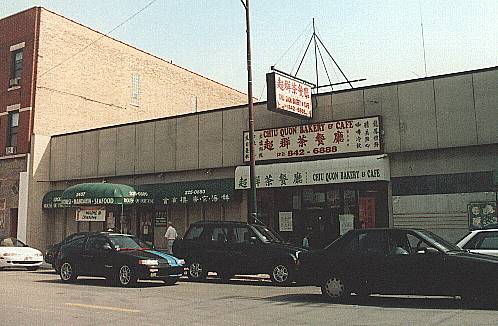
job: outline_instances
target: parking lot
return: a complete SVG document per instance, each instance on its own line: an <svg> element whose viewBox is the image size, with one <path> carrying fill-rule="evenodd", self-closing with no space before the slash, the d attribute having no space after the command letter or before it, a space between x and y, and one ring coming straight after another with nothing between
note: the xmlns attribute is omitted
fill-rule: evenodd
<svg viewBox="0 0 498 326"><path fill-rule="evenodd" d="M0 272L0 285L2 292L0 299L1 325L119 325L125 324L232 325L397 325L403 324L418 325L495 325L498 318L498 310L488 309L467 309L460 300L449 298L402 297L374 296L360 301L356 300L342 304L332 304L323 300L318 288L299 286L279 287L272 285L268 279L253 277L240 277L224 285L213 277L202 283L194 283L183 279L175 286L166 286L161 282L139 282L136 288L121 288L108 286L105 280L93 278L79 278L75 284L63 284L55 273L49 270L33 272L5 270Z"/></svg>

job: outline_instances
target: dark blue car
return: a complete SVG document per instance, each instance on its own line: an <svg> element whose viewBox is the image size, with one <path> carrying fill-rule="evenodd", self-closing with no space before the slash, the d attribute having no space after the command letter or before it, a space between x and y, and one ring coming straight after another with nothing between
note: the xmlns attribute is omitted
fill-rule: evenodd
<svg viewBox="0 0 498 326"><path fill-rule="evenodd" d="M105 232L91 233L70 242L62 246L57 257L56 265L63 282L74 282L78 276L91 276L104 277L116 284L122 286L133 286L138 279L156 280L162 280L169 285L175 284L183 274L184 266L184 260L175 257L166 253L154 250L150 248L136 237L129 235Z"/></svg>

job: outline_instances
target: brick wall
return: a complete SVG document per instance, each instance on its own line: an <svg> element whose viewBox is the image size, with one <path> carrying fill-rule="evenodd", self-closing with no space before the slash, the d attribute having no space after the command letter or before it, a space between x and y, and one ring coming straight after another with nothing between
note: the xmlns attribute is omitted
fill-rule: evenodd
<svg viewBox="0 0 498 326"><path fill-rule="evenodd" d="M41 14L39 55L38 60L35 121L34 132L48 135L154 118L192 112L197 101L197 110L201 111L245 103L247 99L245 94L225 86L103 35L77 23L46 10L42 9ZM139 76L140 86L139 105L132 105L132 78L134 74Z"/></svg>

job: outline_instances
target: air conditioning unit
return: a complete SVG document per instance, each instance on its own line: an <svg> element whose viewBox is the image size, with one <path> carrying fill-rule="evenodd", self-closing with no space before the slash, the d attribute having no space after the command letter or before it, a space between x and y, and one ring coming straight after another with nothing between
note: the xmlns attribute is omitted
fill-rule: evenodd
<svg viewBox="0 0 498 326"><path fill-rule="evenodd" d="M9 80L9 87L17 86L20 85L20 79L22 78L18 77L15 77L17 78L13 78Z"/></svg>
<svg viewBox="0 0 498 326"><path fill-rule="evenodd" d="M5 151L6 155L12 155L16 154L16 147L14 146L9 146L5 148Z"/></svg>

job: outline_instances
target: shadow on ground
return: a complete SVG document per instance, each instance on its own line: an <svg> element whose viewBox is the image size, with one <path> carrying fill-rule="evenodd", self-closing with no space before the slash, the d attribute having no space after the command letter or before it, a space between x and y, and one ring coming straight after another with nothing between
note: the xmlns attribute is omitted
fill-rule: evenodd
<svg viewBox="0 0 498 326"><path fill-rule="evenodd" d="M65 285L72 286L93 286L98 287L117 288L121 287L111 284L107 279L93 278L78 278L75 282L71 283L63 283L61 279L40 280L34 281L41 283L48 283ZM167 285L161 281L150 281L144 280L146 281L138 281L136 285L131 288L144 288L165 287L175 286L178 284L172 285Z"/></svg>
<svg viewBox="0 0 498 326"><path fill-rule="evenodd" d="M451 309L474 310L494 310L498 311L498 305L484 302L478 303L467 303L459 298L447 297L392 296L382 296L376 295L360 298L353 296L348 300L343 302L337 303L331 302L325 299L320 293L314 294L293 294L273 296L260 299L261 300L285 304L309 304L314 305L318 304L323 305L346 305L371 307L394 308L434 309L437 310Z"/></svg>

